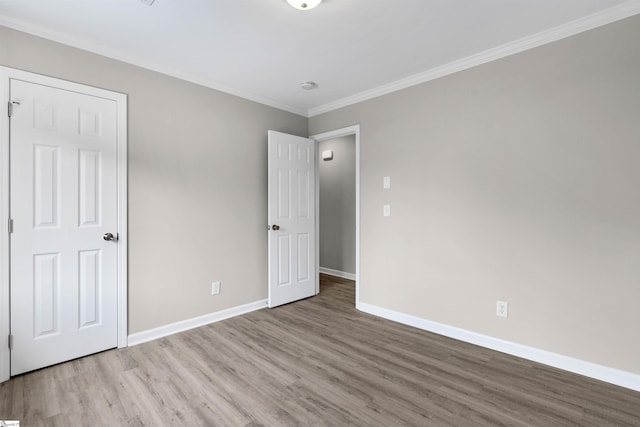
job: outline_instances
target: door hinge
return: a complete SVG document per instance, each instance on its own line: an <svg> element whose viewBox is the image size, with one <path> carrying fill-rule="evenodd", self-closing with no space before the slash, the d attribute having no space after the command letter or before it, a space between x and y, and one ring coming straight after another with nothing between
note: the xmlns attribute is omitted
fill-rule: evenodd
<svg viewBox="0 0 640 427"><path fill-rule="evenodd" d="M8 104L8 117L12 117L13 113L14 106L19 106L20 104L20 102L14 101L9 101Z"/></svg>
<svg viewBox="0 0 640 427"><path fill-rule="evenodd" d="M13 233L13 221L14 220L10 219L8 221L8 231L10 234Z"/></svg>
<svg viewBox="0 0 640 427"><path fill-rule="evenodd" d="M13 348L13 335L9 335L8 338L8 346L11 351Z"/></svg>

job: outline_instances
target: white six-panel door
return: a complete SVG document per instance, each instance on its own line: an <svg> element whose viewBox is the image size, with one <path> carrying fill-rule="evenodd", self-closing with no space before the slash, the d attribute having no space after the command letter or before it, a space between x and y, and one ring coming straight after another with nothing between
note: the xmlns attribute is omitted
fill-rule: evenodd
<svg viewBox="0 0 640 427"><path fill-rule="evenodd" d="M117 240L107 241L102 238L107 232L117 236L117 110L115 101L85 94L18 80L10 80L10 96L14 104L10 130L10 213L13 220L13 232L10 239L11 255L11 331L13 339L10 374L14 375L118 346Z"/></svg>
<svg viewBox="0 0 640 427"><path fill-rule="evenodd" d="M268 203L269 239L269 307L273 307L315 295L317 275L316 267L315 218L315 171L316 153L314 140L272 131L268 131Z"/></svg>

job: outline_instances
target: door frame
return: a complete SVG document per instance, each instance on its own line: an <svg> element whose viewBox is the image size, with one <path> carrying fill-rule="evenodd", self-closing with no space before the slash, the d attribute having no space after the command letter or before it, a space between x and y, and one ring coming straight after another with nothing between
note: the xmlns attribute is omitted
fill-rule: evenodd
<svg viewBox="0 0 640 427"><path fill-rule="evenodd" d="M10 253L8 228L10 208L10 191L9 120L6 108L10 99L10 80L15 79L94 96L115 101L117 110L117 158L116 162L117 190L117 217L118 227L117 261L118 265L117 278L118 295L117 299L118 319L117 331L118 335L118 348L127 347L127 291L128 287L127 276L127 248L128 244L127 223L127 95L72 82L7 67L0 66L0 99L2 107L0 117L0 195L0 256L0 382L8 380L10 376L10 352L7 340L10 333Z"/></svg>
<svg viewBox="0 0 640 427"><path fill-rule="evenodd" d="M360 124L321 133L310 136L309 138L315 141L316 154L319 148L319 143L325 141L345 136L355 135L355 174L356 222L355 226L356 232L356 243L355 302L355 307L359 310L360 302L360 202ZM319 225L320 221L319 212L319 162L320 156L316 155L316 163L315 167L316 179L316 198L315 202L316 216L315 228L316 238L316 268L319 273L319 244L320 240ZM319 277L316 281L316 294L319 293Z"/></svg>

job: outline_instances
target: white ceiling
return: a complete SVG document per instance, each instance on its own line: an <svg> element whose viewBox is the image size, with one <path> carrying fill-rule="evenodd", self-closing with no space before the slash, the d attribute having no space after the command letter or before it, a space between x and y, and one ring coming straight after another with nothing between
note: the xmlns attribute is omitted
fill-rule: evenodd
<svg viewBox="0 0 640 427"><path fill-rule="evenodd" d="M137 0L0 0L0 24L145 67L304 115L312 115L452 72L629 16L640 13L640 0L326 0L312 11L299 11L289 6L285 0L156 0L152 7ZM312 91L303 91L298 84L308 80L316 81L319 87Z"/></svg>

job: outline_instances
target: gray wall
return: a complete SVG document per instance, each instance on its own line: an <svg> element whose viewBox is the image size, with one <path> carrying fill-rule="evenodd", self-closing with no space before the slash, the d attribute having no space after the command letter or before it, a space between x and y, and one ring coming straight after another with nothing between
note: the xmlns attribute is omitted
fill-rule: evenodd
<svg viewBox="0 0 640 427"><path fill-rule="evenodd" d="M361 298L364 302L477 332L640 374L640 341L638 337L640 289L640 119L640 17L635 17L472 69L309 119L309 134L305 118L25 34L0 27L0 64L129 94L129 119L130 333L266 298L266 132L268 128L301 136L361 124ZM494 316L496 298L510 302L510 317L506 320ZM217 298L209 295L210 280L222 279L222 293ZM383 193L381 179L391 175L393 188ZM382 204L391 203L392 217L382 218Z"/></svg>
<svg viewBox="0 0 640 427"><path fill-rule="evenodd" d="M355 245L356 237L355 230L356 208L355 177L355 135L319 142L319 191L319 227L320 249L319 262L321 267L348 273L355 274ZM322 161L321 152L332 149L335 157L330 161Z"/></svg>
<svg viewBox="0 0 640 427"><path fill-rule="evenodd" d="M634 373L640 373L640 307L640 48L640 17L635 17L411 88L311 118L308 130L315 134L356 124L361 125L361 300L366 303ZM494 315L497 299L509 301L510 315L507 320ZM380 182L385 175L392 176L392 188L384 191ZM392 217L382 218L382 204L390 202Z"/></svg>
<svg viewBox="0 0 640 427"><path fill-rule="evenodd" d="M270 129L307 137L307 119L302 117L130 65L5 28L0 26L0 64L128 94L129 153L129 334L267 298L267 183L267 153L266 132ZM222 280L222 293L217 296L210 296L212 280Z"/></svg>

